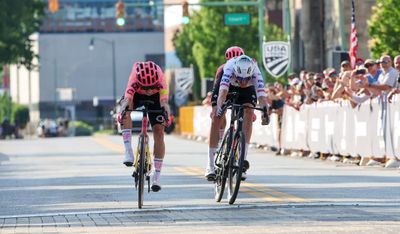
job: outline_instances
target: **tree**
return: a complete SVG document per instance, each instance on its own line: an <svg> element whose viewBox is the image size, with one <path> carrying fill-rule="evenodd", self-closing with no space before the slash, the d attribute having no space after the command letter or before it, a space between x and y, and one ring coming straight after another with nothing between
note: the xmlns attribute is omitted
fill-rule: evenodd
<svg viewBox="0 0 400 234"><path fill-rule="evenodd" d="M4 93L6 94L0 95L0 124L3 122L5 118L7 118L9 119L11 111L12 105L10 95L9 97L8 93Z"/></svg>
<svg viewBox="0 0 400 234"><path fill-rule="evenodd" d="M184 66L192 64L197 68L196 75L202 78L209 77L214 77L216 70L220 64L225 63L224 54L226 49L231 46L239 46L244 49L246 54L259 60L260 56L258 33L258 12L256 7L250 6L232 6L228 7L203 7L197 12L192 13L190 23L177 30L173 39L174 44L178 58L179 58ZM224 15L227 13L250 13L251 17L250 25L238 26L224 26ZM276 40L285 40L285 36L277 26L272 25L266 25L265 34L267 41ZM262 69L262 61L258 61L260 68Z"/></svg>
<svg viewBox="0 0 400 234"><path fill-rule="evenodd" d="M368 27L369 35L371 38L369 42L369 47L371 51L374 58L379 58L383 54L387 54L393 57L400 54L400 47L399 49L400 39L399 35L400 29L400 7L399 9L400 0L377 0L377 5L372 8L372 13L370 21L368 23Z"/></svg>
<svg viewBox="0 0 400 234"><path fill-rule="evenodd" d="M0 5L0 64L20 63L24 65L29 69L32 67L32 60L35 56L32 50L32 41L29 37L34 33L38 31L40 24L40 22L44 15L44 8L46 5L44 1L40 0L1 0Z"/></svg>
<svg viewBox="0 0 400 234"><path fill-rule="evenodd" d="M11 122L15 124L18 128L23 129L25 128L30 119L29 108L25 105L24 105L13 103L12 105Z"/></svg>

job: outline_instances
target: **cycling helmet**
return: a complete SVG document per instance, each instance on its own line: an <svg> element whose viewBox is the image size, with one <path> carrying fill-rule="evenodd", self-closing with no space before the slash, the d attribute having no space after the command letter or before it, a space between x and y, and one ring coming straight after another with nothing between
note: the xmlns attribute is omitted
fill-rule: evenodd
<svg viewBox="0 0 400 234"><path fill-rule="evenodd" d="M158 83L160 78L158 72L158 70L161 68L153 62L152 61L148 61L146 62L138 62L135 64L136 68L136 75L138 83L143 86L152 86Z"/></svg>
<svg viewBox="0 0 400 234"><path fill-rule="evenodd" d="M242 56L237 57L235 62L233 66L233 70L236 77L239 80L251 79L252 76L256 67L255 62L249 57L245 55L240 55Z"/></svg>
<svg viewBox="0 0 400 234"><path fill-rule="evenodd" d="M244 53L243 49L237 46L233 46L229 48L226 51L225 56L226 60L230 60L232 58L239 57L237 56L244 55Z"/></svg>

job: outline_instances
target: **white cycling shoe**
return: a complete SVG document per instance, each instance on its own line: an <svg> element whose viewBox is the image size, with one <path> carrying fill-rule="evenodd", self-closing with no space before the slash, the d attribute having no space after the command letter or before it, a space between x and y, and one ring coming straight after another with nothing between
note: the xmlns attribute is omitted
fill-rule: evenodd
<svg viewBox="0 0 400 234"><path fill-rule="evenodd" d="M208 181L215 181L216 176L215 171L215 170L216 169L207 167L206 169L205 176Z"/></svg>
<svg viewBox="0 0 400 234"><path fill-rule="evenodd" d="M154 180L153 181L153 182L151 186L151 189L153 192L157 192L161 190L161 186L159 182L160 181Z"/></svg>
<svg viewBox="0 0 400 234"><path fill-rule="evenodd" d="M134 162L134 158L133 155L129 155L125 154L125 158L124 159L123 164L125 164L125 166L130 167L132 167Z"/></svg>

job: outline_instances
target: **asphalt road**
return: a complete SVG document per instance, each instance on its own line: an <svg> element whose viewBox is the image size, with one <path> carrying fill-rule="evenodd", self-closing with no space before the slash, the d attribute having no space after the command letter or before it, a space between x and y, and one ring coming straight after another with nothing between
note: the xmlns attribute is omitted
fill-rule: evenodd
<svg viewBox="0 0 400 234"><path fill-rule="evenodd" d="M122 140L120 136L97 136L87 137L16 140L0 141L0 233L75 232L101 232L108 233L131 232L133 227L136 232L157 233L163 228L162 233L183 233L193 230L197 232L216 232L222 228L233 233L319 233L328 231L335 233L369 233L373 232L398 233L400 226L400 169L370 168L311 159L276 156L263 150L251 149L249 153L250 169L247 180L241 186L239 197L234 205L229 205L225 199L220 203L216 203L213 198L213 184L206 181L203 177L206 160L207 147L205 143L188 140L178 136L166 136L167 151L161 180L163 187L159 193L145 193L144 209L137 210L137 194L134 188L130 169L122 166L123 152ZM136 145L136 136L133 141Z"/></svg>

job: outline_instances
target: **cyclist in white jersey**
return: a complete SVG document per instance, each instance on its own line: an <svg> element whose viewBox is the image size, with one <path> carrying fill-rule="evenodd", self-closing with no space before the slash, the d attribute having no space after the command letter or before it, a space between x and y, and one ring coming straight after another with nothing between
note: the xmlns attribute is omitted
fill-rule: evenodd
<svg viewBox="0 0 400 234"><path fill-rule="evenodd" d="M241 56L228 60L223 69L223 75L220 83L218 99L217 100L217 111L216 116L221 117L225 114L222 108L222 106L226 99L228 92L236 92L240 94L236 103L256 107L258 98L259 104L264 110L264 114L262 118L262 124L265 125L269 123L267 96L265 91L263 78L256 62L251 58L245 55L241 55ZM244 112L243 128L246 138L246 156L252 133L252 119L254 111L253 109L245 109ZM208 165L206 169L206 174L215 174L214 169L214 165ZM215 147L214 149L210 148L209 153L209 161L214 161ZM246 170L249 168L249 163L245 157L244 166ZM246 171L244 171L242 177L246 179Z"/></svg>

